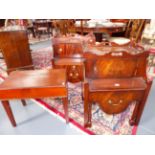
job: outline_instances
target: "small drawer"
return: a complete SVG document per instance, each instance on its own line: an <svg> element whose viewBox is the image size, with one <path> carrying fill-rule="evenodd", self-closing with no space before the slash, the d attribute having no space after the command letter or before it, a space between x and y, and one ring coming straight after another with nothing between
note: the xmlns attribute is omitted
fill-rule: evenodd
<svg viewBox="0 0 155 155"><path fill-rule="evenodd" d="M72 66L67 66L68 80L68 81L73 82L78 82L83 81L84 77L83 76L83 66L78 66L74 65Z"/></svg>
<svg viewBox="0 0 155 155"><path fill-rule="evenodd" d="M65 68L67 71L67 79L68 81L73 83L83 81L84 79L84 66L82 65L54 65L54 68Z"/></svg>
<svg viewBox="0 0 155 155"><path fill-rule="evenodd" d="M65 51L65 45L61 44L59 45L55 44L57 45L53 45L54 58L55 57L60 57L64 56L66 52Z"/></svg>

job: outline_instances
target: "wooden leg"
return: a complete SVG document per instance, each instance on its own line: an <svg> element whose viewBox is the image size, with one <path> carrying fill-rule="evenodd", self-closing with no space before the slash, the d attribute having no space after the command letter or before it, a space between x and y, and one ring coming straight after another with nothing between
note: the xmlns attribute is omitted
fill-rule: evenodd
<svg viewBox="0 0 155 155"><path fill-rule="evenodd" d="M68 98L66 97L64 98L62 98L64 109L65 116L66 122L67 123L69 123L68 110Z"/></svg>
<svg viewBox="0 0 155 155"><path fill-rule="evenodd" d="M81 96L82 100L84 100L84 96L83 87L83 82L81 82Z"/></svg>
<svg viewBox="0 0 155 155"><path fill-rule="evenodd" d="M14 117L10 106L9 101L1 101L4 108L9 118L9 120L10 120L13 127L16 127L16 123Z"/></svg>
<svg viewBox="0 0 155 155"><path fill-rule="evenodd" d="M138 125L142 114L144 109L145 105L146 102L151 88L152 84L152 82L149 82L147 85L147 89L145 91L142 102L139 104L141 104L138 110L137 116L136 119L135 124Z"/></svg>
<svg viewBox="0 0 155 155"><path fill-rule="evenodd" d="M152 82L151 82L147 84L147 87L145 91L142 99L141 102L138 103L135 108L131 119L130 121L130 125L138 125L143 111L145 106L145 104L147 100L148 95L152 84Z"/></svg>
<svg viewBox="0 0 155 155"><path fill-rule="evenodd" d="M129 121L129 122L131 126L136 125L136 118L140 104L140 102L136 102L136 104L131 118Z"/></svg>
<svg viewBox="0 0 155 155"><path fill-rule="evenodd" d="M84 83L84 127L91 127L91 114L90 113L91 111L89 103L89 87L88 83Z"/></svg>
<svg viewBox="0 0 155 155"><path fill-rule="evenodd" d="M26 101L25 100L21 100L21 101L24 107L25 105L26 107Z"/></svg>

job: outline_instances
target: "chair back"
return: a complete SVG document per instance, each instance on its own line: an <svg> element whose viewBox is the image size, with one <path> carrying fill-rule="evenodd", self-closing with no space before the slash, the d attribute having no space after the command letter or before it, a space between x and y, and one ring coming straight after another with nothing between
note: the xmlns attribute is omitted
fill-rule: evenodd
<svg viewBox="0 0 155 155"><path fill-rule="evenodd" d="M140 40L142 33L143 30L145 25L146 21L145 19L130 19L127 25L126 32L125 33L125 37L127 37L131 39L135 42L138 42Z"/></svg>
<svg viewBox="0 0 155 155"><path fill-rule="evenodd" d="M0 48L1 50L7 66L8 71L9 70L15 70L13 69L18 68L28 66L32 66L32 60L30 51L29 47L27 34L26 31L2 31L4 32L0 32Z"/></svg>

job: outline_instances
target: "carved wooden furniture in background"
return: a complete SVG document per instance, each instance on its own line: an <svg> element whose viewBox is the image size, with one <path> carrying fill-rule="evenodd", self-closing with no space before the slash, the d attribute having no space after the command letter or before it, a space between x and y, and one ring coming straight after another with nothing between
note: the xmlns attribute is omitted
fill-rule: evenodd
<svg viewBox="0 0 155 155"><path fill-rule="evenodd" d="M109 42L115 43L119 42L120 39L121 43L124 39L124 41L128 41L128 43L132 42L133 43L138 43L141 38L142 33L145 26L146 20L144 19L130 19L128 23L126 28L125 35L121 37L113 37L109 38Z"/></svg>
<svg viewBox="0 0 155 155"><path fill-rule="evenodd" d="M87 33L93 32L95 34L96 38L97 41L101 42L102 40L102 34L105 33L111 36L113 33L124 32L126 27L126 25L125 24L120 26L121 25L117 26L119 25L116 26L114 22L112 27L112 25L105 25L107 26L101 25L97 25L93 27L89 27L87 23L85 23L87 22L82 20L81 23L81 25L75 25L75 32L80 33L82 34Z"/></svg>
<svg viewBox="0 0 155 155"><path fill-rule="evenodd" d="M71 28L71 26L69 27L68 28L68 32L70 33L74 32L77 33L75 32L82 34L80 35L84 35L84 33L83 28L87 21L91 20L89 19L75 19L74 24L73 22L74 26L73 24ZM77 20L78 21L80 22L80 26L76 26L75 24ZM77 27L78 27L78 28L77 29Z"/></svg>
<svg viewBox="0 0 155 155"><path fill-rule="evenodd" d="M50 26L48 20L37 20L33 22L34 27L36 32L36 34L38 37L39 39L41 36L41 34L47 34L50 38L50 30L51 24Z"/></svg>
<svg viewBox="0 0 155 155"><path fill-rule="evenodd" d="M61 35L66 35L68 33L74 33L75 31L74 24L74 20L72 19L61 19L57 20L52 20L53 29L54 27L57 32L58 30Z"/></svg>
<svg viewBox="0 0 155 155"><path fill-rule="evenodd" d="M9 76L0 86L0 99L2 103L11 122L13 126L17 126L11 110L8 100L12 99L29 98L33 98L52 97L62 97L64 107L65 115L66 122L68 123L69 120L68 115L68 97L66 79L66 70L64 69L51 69L47 70L37 70L19 71L15 71L11 72Z"/></svg>
<svg viewBox="0 0 155 155"><path fill-rule="evenodd" d="M136 42L138 42L141 37L143 29L144 29L145 24L146 20L144 19L130 19L128 24L127 27L125 34L125 37L132 39Z"/></svg>
<svg viewBox="0 0 155 155"><path fill-rule="evenodd" d="M117 22L124 23L128 23L129 21L129 19L110 19L111 22Z"/></svg>
<svg viewBox="0 0 155 155"><path fill-rule="evenodd" d="M98 55L88 52L85 53L84 56L86 60L85 65L86 77L86 81L84 85L84 111L85 127L91 127L91 113L92 103L96 102L103 111L109 114L116 114L124 111L128 107L131 102L136 101L135 109L134 110L130 122L131 125L136 125L139 121L146 101L151 85L151 83L147 81L146 70L147 61L148 53L146 52L137 54L133 54L122 51L112 51L107 53L109 54L103 53Z"/></svg>
<svg viewBox="0 0 155 155"><path fill-rule="evenodd" d="M93 27L83 26L83 33L88 33L92 32L95 33L107 33L111 35L112 33L121 32L125 31L125 27L123 26L113 27L109 26L108 28L108 26L104 27L105 26L101 27L102 26L98 27L95 27L91 28ZM80 29L80 27L76 27L76 32L82 31Z"/></svg>
<svg viewBox="0 0 155 155"><path fill-rule="evenodd" d="M146 20L145 19L142 19L138 20L133 20L132 29L130 33L130 37L129 35L130 39L132 39L136 42L138 42L140 39L142 34L143 28L144 30Z"/></svg>

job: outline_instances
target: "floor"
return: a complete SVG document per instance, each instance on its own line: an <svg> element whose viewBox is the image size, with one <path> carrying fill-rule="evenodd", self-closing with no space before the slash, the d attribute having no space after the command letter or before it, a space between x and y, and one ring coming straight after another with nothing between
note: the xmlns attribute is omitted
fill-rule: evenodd
<svg viewBox="0 0 155 155"><path fill-rule="evenodd" d="M64 121L53 114L50 113L46 111L41 107L37 105L38 104L31 101L32 100L27 100L28 105L25 107L21 106L23 105L18 103L21 101L15 101L10 105L12 105L13 111L17 121L18 125L16 128L13 128L7 118L3 108L1 104L0 105L0 134L28 134L32 135L37 134L42 134L47 135L45 134L58 135L75 135L84 134L83 132L79 130L71 124L67 125L66 125ZM155 95L154 97L155 91L155 83L153 83L148 100L147 101L140 123L138 127L137 134L140 135L151 135L155 134ZM31 49L34 50L50 46L51 45L51 41L45 41L45 42L34 44L36 45L31 45Z"/></svg>
<svg viewBox="0 0 155 155"><path fill-rule="evenodd" d="M5 134L22 135L75 135L84 134L84 133L80 131L75 127L70 124L66 125L65 121L61 119L55 115L50 113L46 111L41 107L37 105L37 103L30 101L32 100L27 100L27 106L24 107L20 102L20 100L15 100L9 105L11 105L16 121L18 125L16 128L12 127L10 122L9 122L7 117L5 113L1 104L0 105L0 124L1 122L0 129L0 134L7 135Z"/></svg>

